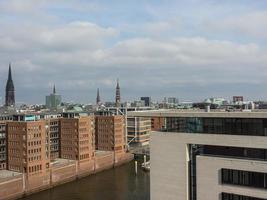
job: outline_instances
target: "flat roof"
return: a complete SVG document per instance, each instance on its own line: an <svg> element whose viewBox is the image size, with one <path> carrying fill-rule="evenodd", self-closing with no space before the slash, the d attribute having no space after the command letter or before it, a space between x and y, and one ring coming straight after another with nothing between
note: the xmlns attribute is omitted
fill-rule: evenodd
<svg viewBox="0 0 267 200"><path fill-rule="evenodd" d="M148 110L144 111L138 111L128 112L128 116L131 117L183 117L187 118L191 117L210 118L267 118L267 112L265 111L256 110L250 111L251 110L237 111L233 111L229 112L225 111L214 111L206 112L202 110Z"/></svg>

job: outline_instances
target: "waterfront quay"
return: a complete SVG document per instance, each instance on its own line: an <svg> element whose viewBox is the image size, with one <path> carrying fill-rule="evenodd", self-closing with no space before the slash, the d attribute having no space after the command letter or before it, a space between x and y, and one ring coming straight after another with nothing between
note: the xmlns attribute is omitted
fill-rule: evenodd
<svg viewBox="0 0 267 200"><path fill-rule="evenodd" d="M36 174L31 177L29 176L25 176L25 174L6 170L1 170L0 177L0 200L5 200L21 198L21 197L44 190L49 189L62 184L93 174L98 173L104 170L111 169L131 161L133 158L133 154L127 153L117 155L112 152L106 151L96 151L95 155L95 159L87 162L81 162L74 160L61 159L57 159L51 163L51 169L44 174Z"/></svg>
<svg viewBox="0 0 267 200"><path fill-rule="evenodd" d="M144 172L141 168L142 160L138 160L138 171L136 176L135 171L135 165L134 161L132 161L123 165L88 176L81 179L77 179L74 181L31 195L19 200L150 200L150 176L149 172Z"/></svg>

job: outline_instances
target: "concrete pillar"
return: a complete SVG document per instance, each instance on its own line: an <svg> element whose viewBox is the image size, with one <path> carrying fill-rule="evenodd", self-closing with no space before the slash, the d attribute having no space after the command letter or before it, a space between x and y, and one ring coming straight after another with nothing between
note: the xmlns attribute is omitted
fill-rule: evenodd
<svg viewBox="0 0 267 200"><path fill-rule="evenodd" d="M23 172L22 177L23 191L27 190L26 189L26 185L25 172L24 174Z"/></svg>

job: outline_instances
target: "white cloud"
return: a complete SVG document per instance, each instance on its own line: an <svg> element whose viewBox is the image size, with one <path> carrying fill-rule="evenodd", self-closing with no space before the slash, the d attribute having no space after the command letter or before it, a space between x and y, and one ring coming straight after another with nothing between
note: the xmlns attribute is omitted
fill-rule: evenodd
<svg viewBox="0 0 267 200"><path fill-rule="evenodd" d="M13 52L12 56L4 57L0 57L5 62L9 62L11 57L20 66L26 66L29 70L34 71L35 64L39 72L42 70L49 72L50 70L59 72L65 69L72 70L74 65L76 69L87 70L86 67L100 67L109 69L118 67L123 68L138 68L142 69L145 67L151 69L156 68L163 71L169 69L180 71L182 66L187 67L182 70L209 69L219 68L223 66L224 70L233 70L233 68L241 70L251 67L256 69L260 69L267 64L267 53L255 43L241 44L228 41L212 40L201 37L180 37L160 39L161 38L134 38L114 42L119 33L116 29L109 27L102 27L89 22L77 21L63 25L53 26L36 26L32 25L20 31L21 27L16 27L0 30L0 48L2 52ZM55 65L59 69L54 69ZM109 40L113 40L112 44Z"/></svg>
<svg viewBox="0 0 267 200"><path fill-rule="evenodd" d="M25 14L26 13L32 12L39 9L46 1L44 0L2 0L0 3L0 10L3 12L23 13Z"/></svg>
<svg viewBox="0 0 267 200"><path fill-rule="evenodd" d="M267 30L267 11L257 11L253 12L239 15L226 17L223 19L219 19L211 21L206 22L206 27L207 25L209 29L217 31L221 31L228 32L230 31L236 34L241 36L244 35L256 37L261 38L266 38L267 36L266 34Z"/></svg>
<svg viewBox="0 0 267 200"><path fill-rule="evenodd" d="M67 11L84 12L88 10L103 12L98 4L80 4L75 6L75 0L66 1L62 0L12 0L10 1L0 1L0 15L10 17L13 24L4 18L0 19L0 63L1 79L5 80L8 63L12 61L15 83L19 91L23 89L46 88L50 89L51 83L56 83L61 90L70 91L76 90L82 96L87 94L87 90L91 88L95 94L96 87L113 88L116 78L119 77L127 91L133 91L141 90L146 91L162 89L162 92L181 87L187 92L187 86L204 87L219 84L266 84L267 68L267 52L262 44L253 40L240 43L236 40L226 38L214 40L218 35L208 36L197 31L199 21L190 25L190 19L187 20L188 26L184 26L182 18L173 15L169 18L159 18L155 17L151 20L137 20L129 21L125 27L116 23L115 12L102 16L111 18L100 22L111 26L104 26L97 22L92 23L87 15L62 18L55 16L56 22L51 17L53 12L48 12L50 7L61 10L58 6L62 4ZM267 12L254 12L250 14L226 17L221 19L213 19L208 22L209 30L216 31L222 35L227 35L229 31L237 35L246 34L261 38L266 38ZM24 16L23 20L13 18L13 13L15 17ZM156 12L157 16L161 16L161 12ZM44 18L48 21L39 21ZM188 27L194 29L188 31Z"/></svg>

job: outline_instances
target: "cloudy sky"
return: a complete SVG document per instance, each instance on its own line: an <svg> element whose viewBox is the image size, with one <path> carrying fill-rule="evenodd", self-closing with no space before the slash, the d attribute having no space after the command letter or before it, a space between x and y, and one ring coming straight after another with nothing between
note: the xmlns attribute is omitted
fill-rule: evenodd
<svg viewBox="0 0 267 200"><path fill-rule="evenodd" d="M8 67L8 63L12 61L13 77L16 89L16 102L21 103L43 103L45 95L50 93L54 83L65 101L81 102L86 103L95 101L97 87L100 87L101 99L105 101L114 101L116 78L120 79L122 99L126 100L137 99L141 96L150 96L155 100L160 100L165 96L175 96L182 100L202 100L206 97L224 97L229 98L233 95L244 95L246 99L267 99L267 1L263 0L155 0L97 0L0 0L0 65L1 95L3 100Z"/></svg>

